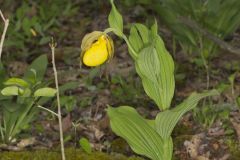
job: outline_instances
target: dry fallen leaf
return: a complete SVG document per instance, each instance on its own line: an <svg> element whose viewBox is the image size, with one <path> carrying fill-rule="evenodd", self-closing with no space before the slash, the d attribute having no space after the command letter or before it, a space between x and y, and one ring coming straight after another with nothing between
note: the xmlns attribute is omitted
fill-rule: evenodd
<svg viewBox="0 0 240 160"><path fill-rule="evenodd" d="M32 145L36 143L36 138L34 137L29 137L31 138L22 139L18 144L17 142L17 147L22 148L24 148Z"/></svg>
<svg viewBox="0 0 240 160"><path fill-rule="evenodd" d="M72 124L71 115L69 114L65 117L64 117L62 121L63 131L64 132L68 131L72 126ZM59 131L59 125L54 125L53 128L57 131Z"/></svg>
<svg viewBox="0 0 240 160"><path fill-rule="evenodd" d="M185 141L184 143L184 147L185 145L188 155L189 153L190 158L195 159L197 159L199 156L198 150L200 145L202 141L203 134L197 134L199 135L194 135L191 140L192 141Z"/></svg>

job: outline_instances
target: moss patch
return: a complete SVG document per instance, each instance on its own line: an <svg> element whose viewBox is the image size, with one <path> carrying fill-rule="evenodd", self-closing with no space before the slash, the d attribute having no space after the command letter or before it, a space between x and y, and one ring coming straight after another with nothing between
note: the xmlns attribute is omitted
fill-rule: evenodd
<svg viewBox="0 0 240 160"><path fill-rule="evenodd" d="M229 158L229 159L234 160L239 160L240 154L240 145L238 141L234 139L230 139L230 138L226 140L226 143L228 146L229 151L231 155Z"/></svg>
<svg viewBox="0 0 240 160"><path fill-rule="evenodd" d="M61 159L61 155L59 151L51 151L43 150L40 150L36 151L31 151L11 152L1 152L0 155L0 160L59 160ZM87 154L81 150L79 149L67 149L66 152L66 159L69 160L143 160L143 159L135 157L128 158L120 154L109 155L105 153L99 152L95 152L91 154Z"/></svg>

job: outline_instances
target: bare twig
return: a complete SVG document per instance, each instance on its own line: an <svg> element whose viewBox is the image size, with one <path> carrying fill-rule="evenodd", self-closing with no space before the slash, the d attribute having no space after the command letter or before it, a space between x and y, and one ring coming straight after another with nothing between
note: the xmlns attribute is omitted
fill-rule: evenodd
<svg viewBox="0 0 240 160"><path fill-rule="evenodd" d="M182 23L196 31L197 31L203 35L205 37L217 44L221 49L229 51L230 53L234 53L235 54L240 55L240 49L238 48L236 48L230 45L221 39L214 35L198 25L196 22L188 18L183 17L179 17L179 19Z"/></svg>
<svg viewBox="0 0 240 160"><path fill-rule="evenodd" d="M0 60L1 62L1 57L2 53L3 45L5 38L5 37L9 23L9 19L6 19L3 14L1 10L0 11L0 15L2 19L4 22L4 28L3 33L1 37L0 46Z"/></svg>
<svg viewBox="0 0 240 160"><path fill-rule="evenodd" d="M52 63L54 72L55 82L57 93L57 98L58 114L59 128L60 140L61 146L62 160L63 160L67 159L65 157L64 145L63 134L62 122L61 109L60 99L59 92L57 71L55 61L55 49L57 44L54 41L52 37L52 42L49 44L51 49L52 57Z"/></svg>
<svg viewBox="0 0 240 160"><path fill-rule="evenodd" d="M37 107L44 110L49 112L58 117L58 114L51 110L42 106L38 105Z"/></svg>

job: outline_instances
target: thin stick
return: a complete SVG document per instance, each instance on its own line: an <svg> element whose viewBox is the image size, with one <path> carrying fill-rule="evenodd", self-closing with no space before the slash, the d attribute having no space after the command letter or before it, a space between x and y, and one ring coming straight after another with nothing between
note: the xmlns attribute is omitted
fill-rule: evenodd
<svg viewBox="0 0 240 160"><path fill-rule="evenodd" d="M55 79L55 83L57 92L57 98L58 114L59 128L60 140L61 146L62 160L63 160L67 159L65 157L64 144L63 135L62 120L61 111L60 98L59 94L58 79L56 66L55 61L55 49L57 44L54 41L52 37L52 43L51 41L50 45L52 56L52 62L54 74Z"/></svg>
<svg viewBox="0 0 240 160"><path fill-rule="evenodd" d="M0 11L0 15L2 19L4 22L4 28L3 33L1 37L0 46L0 60L1 62L1 57L2 53L3 45L5 38L9 23L9 19L6 19L3 14L1 10Z"/></svg>
<svg viewBox="0 0 240 160"><path fill-rule="evenodd" d="M49 110L49 109L39 105L37 107L49 112L58 117L58 114L51 110Z"/></svg>

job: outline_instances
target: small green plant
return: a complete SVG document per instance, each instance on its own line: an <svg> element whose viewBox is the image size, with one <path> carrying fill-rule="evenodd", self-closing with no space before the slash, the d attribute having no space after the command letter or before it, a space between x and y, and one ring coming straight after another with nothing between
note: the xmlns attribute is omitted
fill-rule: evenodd
<svg viewBox="0 0 240 160"><path fill-rule="evenodd" d="M43 77L45 73L47 66L47 59L46 55L43 55L38 58L30 65L23 78L9 78L5 80L2 87L0 97L1 105L0 103L0 108L2 115L1 114L0 125L1 141L5 143L11 143L18 135L21 131L27 128L30 122L34 120L34 116L38 113L39 110L38 105L42 105L47 102L47 99L42 97L51 97L55 96L56 90L52 88L47 87L48 83L43 81Z"/></svg>

